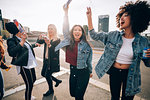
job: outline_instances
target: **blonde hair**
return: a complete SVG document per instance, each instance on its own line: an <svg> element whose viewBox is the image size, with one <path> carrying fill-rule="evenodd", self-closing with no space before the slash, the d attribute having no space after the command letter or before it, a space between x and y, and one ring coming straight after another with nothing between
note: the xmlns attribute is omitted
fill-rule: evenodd
<svg viewBox="0 0 150 100"><path fill-rule="evenodd" d="M54 24L50 24L49 23L48 28L51 27L54 29L54 36L52 37L51 38L48 31L47 33L47 37L48 35L49 39L57 40L58 39L57 34L57 29L55 25Z"/></svg>

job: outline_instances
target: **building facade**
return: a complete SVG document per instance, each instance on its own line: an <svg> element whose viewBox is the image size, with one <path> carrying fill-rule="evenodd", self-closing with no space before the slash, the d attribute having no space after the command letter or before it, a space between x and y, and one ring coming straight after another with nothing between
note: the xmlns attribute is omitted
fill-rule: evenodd
<svg viewBox="0 0 150 100"><path fill-rule="evenodd" d="M98 18L98 32L108 32L109 30L109 15L99 15Z"/></svg>

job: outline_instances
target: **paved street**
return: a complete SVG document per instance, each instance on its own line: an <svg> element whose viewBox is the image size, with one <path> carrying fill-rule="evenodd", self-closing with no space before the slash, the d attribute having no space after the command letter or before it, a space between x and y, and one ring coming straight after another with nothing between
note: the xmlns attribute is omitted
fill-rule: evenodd
<svg viewBox="0 0 150 100"><path fill-rule="evenodd" d="M46 98L43 98L43 93L45 93L46 92L48 88L47 83L46 83L44 78L41 75L42 64L43 50L43 45L42 47L38 47L34 49L35 51L38 64L38 67L36 67L36 72L37 80L35 84L34 85L33 91L33 95L36 96L36 100L75 100L70 96L69 91L69 63L68 65L65 61L65 55L63 51L61 49L60 54L60 60L61 70L59 73L55 73L54 75L63 81L57 88L54 88L54 95L52 95ZM13 65L13 69L12 67L7 73L4 69L3 73L5 85L5 90L6 90L4 99L2 100L24 100L24 94L25 90L24 83L20 75L17 75L17 72L15 67ZM90 82L88 86L87 90L85 94L85 100L110 100L109 83L108 75L107 74L102 77L102 79L98 79L93 67L93 76L91 80L90 78ZM150 68L146 68L141 62L142 82L142 92L137 95L134 100L150 100L150 82L149 78L150 74ZM92 64L94 68L96 65L99 59L99 58L103 52L104 51L100 51L94 50L93 53L93 59ZM6 58L7 64L10 64L11 59L6 52Z"/></svg>

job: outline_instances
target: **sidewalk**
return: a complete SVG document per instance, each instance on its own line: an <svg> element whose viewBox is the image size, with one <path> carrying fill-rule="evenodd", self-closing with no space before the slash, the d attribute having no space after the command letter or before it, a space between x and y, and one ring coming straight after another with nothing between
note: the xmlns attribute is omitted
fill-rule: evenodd
<svg viewBox="0 0 150 100"><path fill-rule="evenodd" d="M70 72L67 66L69 66L65 62L64 54L61 50L61 71L57 73L54 74L54 76L62 80L62 82L56 89L54 86L54 95L49 96L47 97L43 97L43 93L44 93L48 90L48 86L46 80L39 74L41 74L42 64L42 55L40 54L43 54L42 48L37 48L36 50L35 48L36 55L37 53L36 58L38 62L39 67L36 67L36 73L37 79L34 85L32 95L36 97L36 100L73 100L75 99L71 97L69 93L69 72ZM13 66L10 71L6 72L7 71L3 71L5 86L5 94L3 100L24 100L25 88L24 82L23 81L20 75L17 75L15 66L14 68ZM100 80L94 77L97 75L93 75L93 77L91 78L86 91L85 94L84 99L87 100L110 100L110 94L109 85L100 81ZM97 56L103 53L96 50L94 50L94 53L95 55L93 59L93 65L94 67L96 62L97 64ZM7 63L11 64L10 63L11 59L6 52L6 55ZM145 100L141 98L136 96L134 99L135 100ZM93 73L94 74L95 74L94 70ZM54 81L53 84L55 85ZM67 68L64 68L65 67Z"/></svg>
<svg viewBox="0 0 150 100"><path fill-rule="evenodd" d="M62 82L56 89L54 86L54 94L47 97L43 97L43 93L47 92L48 86L46 82L45 78L43 78L36 80L33 90L32 95L36 97L36 100L73 100L75 99L71 97L69 93L69 70L61 67L61 71L57 73L54 74L55 77L62 80ZM109 86L103 83L98 81L91 78L89 84L85 93L85 100L110 100L111 97L110 94ZM26 85L22 85L15 88L7 90L5 93L3 100L24 100L25 86ZM134 100L145 100L137 96L135 96ZM53 84L55 84L54 81Z"/></svg>
<svg viewBox="0 0 150 100"><path fill-rule="evenodd" d="M69 73L61 71L59 74L54 74L54 76L55 76L63 81L62 82L57 88L55 86L54 88L54 94L47 97L43 97L43 93L45 93L47 91L48 87L46 82L44 78L41 79L37 81L36 82L33 89L33 93L32 93L36 98L36 100L73 100L75 99L71 97L69 93ZM85 96L85 100L109 100L110 98L110 93L107 91L103 89L97 87L91 84L89 84L86 91ZM7 93L4 95L8 95L3 98L3 100L24 100L24 96L25 90L24 91L25 86L19 87L21 88L15 88L15 89L8 92L6 91ZM14 93L10 95L9 95L9 94L10 93ZM53 84L55 85L54 81ZM19 91L20 90L22 91Z"/></svg>

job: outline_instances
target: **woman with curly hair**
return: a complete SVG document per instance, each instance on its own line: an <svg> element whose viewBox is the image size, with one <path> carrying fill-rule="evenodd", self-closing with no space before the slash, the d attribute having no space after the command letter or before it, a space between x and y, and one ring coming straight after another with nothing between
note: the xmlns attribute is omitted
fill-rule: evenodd
<svg viewBox="0 0 150 100"><path fill-rule="evenodd" d="M120 92L122 88L122 95L121 99L124 100L133 100L134 96L141 91L141 82L140 63L142 59L145 65L145 66L150 67L150 45L148 39L140 35L141 32L145 31L148 27L150 20L150 5L146 2L148 1L139 1L139 0L135 2L130 1L125 3L125 5L120 7L119 12L116 17L117 25L117 27L122 31L114 31L106 33L102 32L98 33L97 34L93 28L92 21L92 16L91 8L87 8L87 15L89 31L91 38L97 41L99 40L103 42L105 45L105 50L98 63L95 68L95 70L99 78L101 78L106 72L109 73L110 82L111 100L119 100L120 96ZM143 56L143 52L144 48L148 48L145 53L146 53L146 56Z"/></svg>

